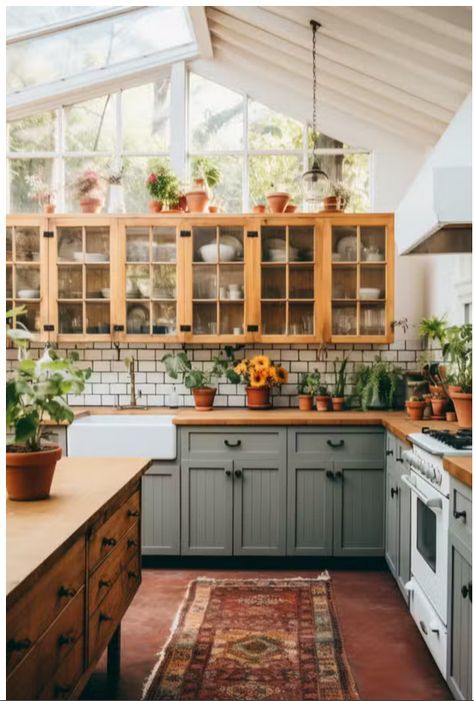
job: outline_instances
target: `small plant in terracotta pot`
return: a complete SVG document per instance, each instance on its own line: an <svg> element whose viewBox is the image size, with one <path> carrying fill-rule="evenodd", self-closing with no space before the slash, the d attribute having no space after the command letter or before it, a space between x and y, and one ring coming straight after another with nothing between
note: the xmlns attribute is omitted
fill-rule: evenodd
<svg viewBox="0 0 474 701"><path fill-rule="evenodd" d="M36 175L28 175L25 179L30 188L28 196L31 200L38 202L45 214L54 214L56 207L54 203L54 197L55 193L48 184L42 180L40 176Z"/></svg>
<svg viewBox="0 0 474 701"><path fill-rule="evenodd" d="M296 212L299 206L293 203L289 203L286 205L285 212L287 214L292 214Z"/></svg>
<svg viewBox="0 0 474 701"><path fill-rule="evenodd" d="M15 329L7 329L7 335L18 349L19 359L17 366L6 385L6 415L7 431L13 435L11 442L7 442L6 455L6 482L8 497L13 500L40 500L49 496L56 465L62 454L60 446L46 442L47 434L44 419L48 417L58 422L73 422L74 416L66 401L67 395L82 393L91 370L81 370L75 365L79 354L72 352L66 357L62 357L51 348L46 348L42 356L37 361L31 358L28 351L29 343L34 337L17 319ZM7 319L25 312L24 308L18 308L13 312L7 312Z"/></svg>
<svg viewBox="0 0 474 701"><path fill-rule="evenodd" d="M289 193L284 191L270 191L266 196L268 207L271 213L276 214L285 212L285 209L290 199Z"/></svg>
<svg viewBox="0 0 474 701"><path fill-rule="evenodd" d="M422 421L425 407L425 402L423 398L416 395L412 395L405 403L406 408L408 416L413 420L418 421Z"/></svg>
<svg viewBox="0 0 474 701"><path fill-rule="evenodd" d="M440 418L444 417L448 403L447 399L439 395L431 396L431 401L433 416L433 418Z"/></svg>
<svg viewBox="0 0 474 701"><path fill-rule="evenodd" d="M100 178L96 171L92 170L86 170L82 175L78 176L73 186L75 192L81 208L82 213L90 213L94 214L99 212L103 203L103 194L100 182Z"/></svg>
<svg viewBox="0 0 474 701"><path fill-rule="evenodd" d="M157 213L165 210L170 211L179 211L180 193L179 180L167 164L157 163L151 164L152 169L147 178L146 185L151 198L148 204L150 211Z"/></svg>
<svg viewBox="0 0 474 701"><path fill-rule="evenodd" d="M450 327L447 331L446 342L443 348L443 354L450 364L452 385L460 391L450 391L450 397L453 403L460 428L472 428L472 324L463 324L465 325Z"/></svg>
<svg viewBox="0 0 474 701"><path fill-rule="evenodd" d="M257 355L249 359L245 359L241 361L235 366L234 370L242 382L246 385L247 405L248 409L266 409L271 407L270 396L272 387L279 387L287 382L288 378L288 371L280 365L273 362L268 356L262 355Z"/></svg>
<svg viewBox="0 0 474 701"><path fill-rule="evenodd" d="M314 403L314 397L318 391L320 380L320 373L316 370L309 373L304 373L302 376L298 386L298 399L299 409L303 411L309 411L313 409Z"/></svg>
<svg viewBox="0 0 474 701"><path fill-rule="evenodd" d="M266 204L263 202L257 202L253 207L252 211L256 214L264 214L266 210Z"/></svg>
<svg viewBox="0 0 474 701"><path fill-rule="evenodd" d="M331 397L328 390L325 386L320 385L317 392L316 397L316 407L318 411L325 412L329 410L330 403L331 401Z"/></svg>
<svg viewBox="0 0 474 701"><path fill-rule="evenodd" d="M344 355L338 369L338 357L334 363L334 372L336 380L332 397L332 405L334 411L340 411L344 410L346 378L346 368L349 357Z"/></svg>
<svg viewBox="0 0 474 701"><path fill-rule="evenodd" d="M188 207L190 212L199 213L205 212L212 195L212 189L218 185L221 179L221 171L208 157L199 157L192 160L192 173L194 180L194 187L186 193ZM209 213L216 213L217 209L212 212L209 207ZM218 205L211 205L212 208Z"/></svg>

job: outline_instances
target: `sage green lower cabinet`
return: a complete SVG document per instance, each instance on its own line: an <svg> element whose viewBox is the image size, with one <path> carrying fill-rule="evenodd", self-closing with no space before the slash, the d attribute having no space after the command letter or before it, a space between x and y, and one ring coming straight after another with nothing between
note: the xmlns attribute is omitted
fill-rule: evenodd
<svg viewBox="0 0 474 701"><path fill-rule="evenodd" d="M180 471L179 462L154 461L149 469L142 478L142 555L180 555Z"/></svg>
<svg viewBox="0 0 474 701"><path fill-rule="evenodd" d="M330 461L313 462L309 459L296 462L290 461L288 468L288 511L287 534L287 555L320 556L332 555L333 539L333 483L328 477L328 473L333 474L333 467Z"/></svg>

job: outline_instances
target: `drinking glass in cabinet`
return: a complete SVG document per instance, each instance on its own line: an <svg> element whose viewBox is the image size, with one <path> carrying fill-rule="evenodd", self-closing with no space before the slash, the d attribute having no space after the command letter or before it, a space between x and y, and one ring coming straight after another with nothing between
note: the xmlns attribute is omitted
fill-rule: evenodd
<svg viewBox="0 0 474 701"><path fill-rule="evenodd" d="M161 265L153 266L152 275L152 297L156 299L176 299L176 266L163 264Z"/></svg>
<svg viewBox="0 0 474 701"><path fill-rule="evenodd" d="M220 305L220 326L219 333L227 335L239 335L243 332L244 312L244 306L242 302L228 302Z"/></svg>
<svg viewBox="0 0 474 701"><path fill-rule="evenodd" d="M313 335L314 331L313 311L313 304L304 303L290 302L289 305L289 335Z"/></svg>
<svg viewBox="0 0 474 701"><path fill-rule="evenodd" d="M335 335L355 335L357 332L357 308L355 304L334 304L332 312L332 333Z"/></svg>
<svg viewBox="0 0 474 701"><path fill-rule="evenodd" d="M314 230L312 226L289 226L289 260L301 261L314 262Z"/></svg>
<svg viewBox="0 0 474 701"><path fill-rule="evenodd" d="M61 303L59 305L59 333L64 334L79 334L83 333L83 308L82 303Z"/></svg>
<svg viewBox="0 0 474 701"><path fill-rule="evenodd" d="M261 253L262 261L269 262L276 262L285 263L287 259L286 227L282 226L264 226L261 231L261 244L262 248ZM292 258L297 253L294 248L289 250Z"/></svg>
<svg viewBox="0 0 474 701"><path fill-rule="evenodd" d="M360 228L361 252L361 260L367 262L381 262L385 261L386 253L386 246L385 242L386 236L385 226L365 226Z"/></svg>
<svg viewBox="0 0 474 701"><path fill-rule="evenodd" d="M34 332L40 332L40 311L38 303L28 303L24 305L26 308L26 313L20 317L21 323L25 325L29 331Z"/></svg>
<svg viewBox="0 0 474 701"><path fill-rule="evenodd" d="M263 335L286 335L286 304L277 302L262 302L262 331Z"/></svg>
<svg viewBox="0 0 474 701"><path fill-rule="evenodd" d="M385 299L385 266L378 266L375 264L370 266L361 265L360 274L360 285L359 296L361 300L368 300Z"/></svg>
<svg viewBox="0 0 474 701"><path fill-rule="evenodd" d="M226 300L237 301L243 299L245 295L244 286L244 273L242 264L229 264L220 268L219 285L219 300Z"/></svg>
<svg viewBox="0 0 474 701"><path fill-rule="evenodd" d="M61 265L58 269L58 295L60 299L74 299L83 297L83 281L82 266L73 266Z"/></svg>
<svg viewBox="0 0 474 701"><path fill-rule="evenodd" d="M7 265L6 272L6 297L10 299L13 298L13 272L12 267L11 265Z"/></svg>
<svg viewBox="0 0 474 701"><path fill-rule="evenodd" d="M86 298L91 299L103 298L110 299L110 271L108 266L88 266L86 268Z"/></svg>
<svg viewBox="0 0 474 701"><path fill-rule="evenodd" d="M23 267L19 265L16 268L16 298L21 300L36 299L40 299L40 271L39 267L33 266Z"/></svg>
<svg viewBox="0 0 474 701"><path fill-rule="evenodd" d="M193 299L217 299L217 270L216 266L210 265L194 266L193 275Z"/></svg>
<svg viewBox="0 0 474 701"><path fill-rule="evenodd" d="M286 299L286 266L263 266L261 271L262 281L262 299Z"/></svg>
<svg viewBox="0 0 474 701"><path fill-rule="evenodd" d="M154 302L152 305L152 333L155 335L172 335L176 334L176 321L177 317L176 312L176 304L173 302Z"/></svg>
<svg viewBox="0 0 474 701"><path fill-rule="evenodd" d="M83 252L82 231L82 227L62 227L58 229L58 249L57 249L59 261L74 262L83 262Z"/></svg>
<svg viewBox="0 0 474 701"><path fill-rule="evenodd" d="M103 302L86 303L86 328L87 334L110 334L110 305Z"/></svg>
<svg viewBox="0 0 474 701"><path fill-rule="evenodd" d="M193 261L198 262L217 263L219 260L227 257L227 247L222 247L217 245L217 227L193 227Z"/></svg>
<svg viewBox="0 0 474 701"><path fill-rule="evenodd" d="M353 267L346 266L342 267L333 267L332 272L332 297L334 300L347 299L351 299L355 300L357 297L357 270L355 266Z"/></svg>
<svg viewBox="0 0 474 701"><path fill-rule="evenodd" d="M6 260L8 261L12 261L13 257L12 227L7 227L6 230Z"/></svg>
<svg viewBox="0 0 474 701"><path fill-rule="evenodd" d="M106 227L87 227L85 231L86 237L86 250L84 260L87 263L97 263L106 262L110 259L110 254L109 250L110 246L110 242L109 229Z"/></svg>
<svg viewBox="0 0 474 701"><path fill-rule="evenodd" d="M127 227L126 232L126 257L128 262L145 262L150 260L149 237L149 231L148 227Z"/></svg>
<svg viewBox="0 0 474 701"><path fill-rule="evenodd" d="M150 334L150 312L148 304L140 303L131 303L127 303L127 321L126 325L128 334Z"/></svg>
<svg viewBox="0 0 474 701"><path fill-rule="evenodd" d="M152 227L152 262L176 262L176 230L172 227Z"/></svg>
<svg viewBox="0 0 474 701"><path fill-rule="evenodd" d="M127 266L126 271L126 296L129 299L144 298L150 298L151 288L149 265L136 265L132 264Z"/></svg>
<svg viewBox="0 0 474 701"><path fill-rule="evenodd" d="M289 265L289 299L312 299L314 296L314 271L313 266L301 266L303 265L293 266Z"/></svg>
<svg viewBox="0 0 474 701"><path fill-rule="evenodd" d="M204 302L193 302L193 333L201 335L215 335L217 332L217 309L216 304Z"/></svg>
<svg viewBox="0 0 474 701"><path fill-rule="evenodd" d="M349 262L357 260L357 227L339 226L334 226L332 229L332 260L335 262Z"/></svg>
<svg viewBox="0 0 474 701"><path fill-rule="evenodd" d="M360 311L360 334L363 335L379 336L385 334L385 304L372 304L362 303Z"/></svg>
<svg viewBox="0 0 474 701"><path fill-rule="evenodd" d="M38 228L34 227L15 227L15 257L16 261L28 262L33 261L39 261L40 255L40 233Z"/></svg>

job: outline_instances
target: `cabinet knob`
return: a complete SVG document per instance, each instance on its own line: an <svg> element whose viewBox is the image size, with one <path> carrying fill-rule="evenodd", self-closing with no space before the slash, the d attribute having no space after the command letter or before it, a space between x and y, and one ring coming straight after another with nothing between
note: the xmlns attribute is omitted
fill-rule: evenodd
<svg viewBox="0 0 474 701"><path fill-rule="evenodd" d="M139 517L140 513L138 510L128 510L128 516L131 517Z"/></svg>
<svg viewBox="0 0 474 701"><path fill-rule="evenodd" d="M404 461L404 459L402 458L396 458L396 462L403 463Z"/></svg>
<svg viewBox="0 0 474 701"><path fill-rule="evenodd" d="M332 471L328 470L326 472L327 479L328 477L330 480L334 480L334 473Z"/></svg>
<svg viewBox="0 0 474 701"><path fill-rule="evenodd" d="M106 546L115 546L117 543L116 539L112 537L104 537L102 541L103 545Z"/></svg>
<svg viewBox="0 0 474 701"><path fill-rule="evenodd" d="M231 470L227 469L225 471L226 476L228 476L228 477L232 475L232 474Z"/></svg>
<svg viewBox="0 0 474 701"><path fill-rule="evenodd" d="M12 640L8 641L7 646L7 652L14 652L25 650L31 647L32 643L30 639L26 638L21 640Z"/></svg>
<svg viewBox="0 0 474 701"><path fill-rule="evenodd" d="M465 600L469 595L469 600L472 601L472 582L471 582L467 585L463 585L461 588L461 592L462 596Z"/></svg>
<svg viewBox="0 0 474 701"><path fill-rule="evenodd" d="M104 622L113 620L112 619L112 617L105 613L101 612L99 615L99 622Z"/></svg>
<svg viewBox="0 0 474 701"><path fill-rule="evenodd" d="M386 456L390 456L394 454L394 451L392 450L386 450Z"/></svg>
<svg viewBox="0 0 474 701"><path fill-rule="evenodd" d="M65 645L69 645L75 642L75 637L71 635L63 634L61 634L58 639L58 645L60 646Z"/></svg>
<svg viewBox="0 0 474 701"><path fill-rule="evenodd" d="M99 583L99 588L105 587L107 588L111 587L112 582L110 581L112 580L100 580Z"/></svg>
<svg viewBox="0 0 474 701"><path fill-rule="evenodd" d="M330 439L327 440L327 445L331 447L332 448L339 448L343 447L345 442L344 439L338 440L340 441L335 442Z"/></svg>
<svg viewBox="0 0 474 701"><path fill-rule="evenodd" d="M394 498L395 495L398 495L398 487L394 488L391 488L390 493L391 491L391 498Z"/></svg>
<svg viewBox="0 0 474 701"><path fill-rule="evenodd" d="M464 522L466 522L467 516L466 510L460 511L458 511L454 510L453 515L455 519L463 519Z"/></svg>
<svg viewBox="0 0 474 701"><path fill-rule="evenodd" d="M73 588L66 588L68 587L61 586L58 592L58 595L61 599L62 597L67 598L71 598L75 596L76 592L77 591Z"/></svg>
<svg viewBox="0 0 474 701"><path fill-rule="evenodd" d="M343 473L342 471L338 471L335 473L335 477L338 479L343 479Z"/></svg>
<svg viewBox="0 0 474 701"><path fill-rule="evenodd" d="M127 543L127 547L134 547L138 545L138 541L135 539L128 539Z"/></svg>
<svg viewBox="0 0 474 701"><path fill-rule="evenodd" d="M234 475L235 473L235 477L239 478L242 477L242 470L238 469L236 471L235 469Z"/></svg>

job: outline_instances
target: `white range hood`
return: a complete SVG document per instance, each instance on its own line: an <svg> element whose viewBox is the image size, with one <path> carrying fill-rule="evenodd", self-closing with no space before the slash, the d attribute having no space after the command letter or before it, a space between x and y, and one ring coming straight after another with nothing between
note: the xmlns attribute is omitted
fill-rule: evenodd
<svg viewBox="0 0 474 701"><path fill-rule="evenodd" d="M397 242L400 254L429 253L463 253L472 251L472 211L471 106L471 95L465 101L419 172L397 209L395 221Z"/></svg>

